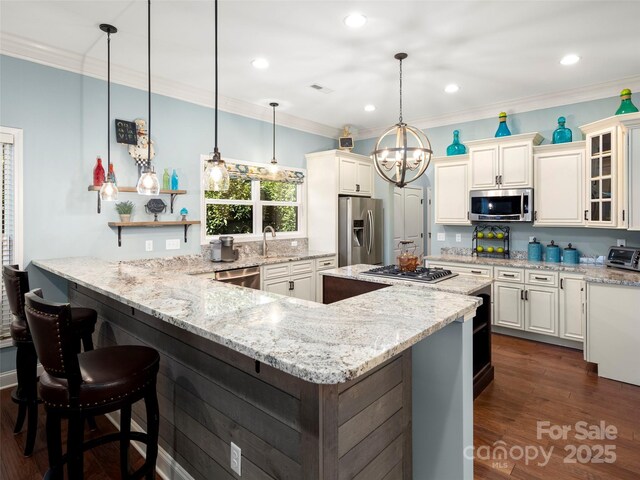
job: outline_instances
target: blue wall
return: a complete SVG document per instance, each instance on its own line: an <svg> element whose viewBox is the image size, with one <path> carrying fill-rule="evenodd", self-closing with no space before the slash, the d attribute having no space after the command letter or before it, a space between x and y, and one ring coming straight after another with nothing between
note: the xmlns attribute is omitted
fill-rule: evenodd
<svg viewBox="0 0 640 480"><path fill-rule="evenodd" d="M572 129L574 142L585 139L577 127L613 115L619 105L619 96L610 98L508 115L508 123L512 134L539 132L544 138L543 144L551 143L552 134L557 126L557 118L564 115L567 120L566 126ZM628 244L640 245L640 233L623 230L575 228L546 228L534 227L530 224L513 224L512 229L512 250L526 250L530 236L535 236L545 245L553 239L564 247L570 242L582 253L589 256L606 254L608 246L616 243L616 239L625 239ZM493 137L498 123L497 118L485 119L431 128L424 130L432 144L435 156L444 156L448 145L452 143L452 132L457 128L460 132L460 139L462 143L475 140ZM429 211L425 208L425 225L430 224L432 235L432 254L439 255L441 247L460 247L471 248L472 226L450 226L434 225ZM391 243L393 228L392 208L387 208L388 214L385 219L386 231L386 254L390 259ZM376 138L356 141L355 152L368 155L373 149ZM416 181L414 185L426 188L433 186L433 166L429 166L424 178ZM445 241L437 241L437 232L445 232ZM377 192L382 191L378 187L383 187L384 181L376 179ZM463 235L460 243L454 242L457 233Z"/></svg>

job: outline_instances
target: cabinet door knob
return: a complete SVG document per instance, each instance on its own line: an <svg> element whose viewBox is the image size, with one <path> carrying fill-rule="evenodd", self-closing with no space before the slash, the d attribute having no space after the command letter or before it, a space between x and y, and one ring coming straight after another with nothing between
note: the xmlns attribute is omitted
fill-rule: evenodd
<svg viewBox="0 0 640 480"><path fill-rule="evenodd" d="M528 290L525 290L524 293L525 300L528 301Z"/></svg>
<svg viewBox="0 0 640 480"><path fill-rule="evenodd" d="M289 281L289 289L290 291L294 290L294 281Z"/></svg>
<svg viewBox="0 0 640 480"><path fill-rule="evenodd" d="M560 281L560 289L563 289L563 280L565 279L561 278Z"/></svg>
<svg viewBox="0 0 640 480"><path fill-rule="evenodd" d="M521 300L524 300L524 290L521 290Z"/></svg>
<svg viewBox="0 0 640 480"><path fill-rule="evenodd" d="M585 210L584 213L584 220L588 220L588 210Z"/></svg>
<svg viewBox="0 0 640 480"><path fill-rule="evenodd" d="M497 186L499 184L498 175L495 176L495 182Z"/></svg>

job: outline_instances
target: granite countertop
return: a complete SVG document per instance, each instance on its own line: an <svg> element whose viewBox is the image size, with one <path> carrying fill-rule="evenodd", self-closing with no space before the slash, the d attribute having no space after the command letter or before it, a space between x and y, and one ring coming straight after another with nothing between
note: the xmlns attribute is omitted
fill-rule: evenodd
<svg viewBox="0 0 640 480"><path fill-rule="evenodd" d="M331 256L335 256L335 253L311 250L306 250L294 254L281 256L277 255L269 256L265 257L260 255L243 257L233 262L213 262L206 257L199 255L193 255L124 261L120 262L121 264L146 268L161 269L171 268L174 273L184 273L192 275L198 275L240 268L244 268L258 266L296 261L307 260Z"/></svg>
<svg viewBox="0 0 640 480"><path fill-rule="evenodd" d="M476 257L460 255L442 255L438 256L429 256L425 257L429 262L457 263L475 265L500 266L515 268L537 269L582 274L587 282L640 287L640 273L610 268L603 265L585 264L574 265L559 263L550 263L534 261L530 261L526 259L505 259L486 257Z"/></svg>
<svg viewBox="0 0 640 480"><path fill-rule="evenodd" d="M322 271L320 274L342 278L348 278L362 281L392 285L402 285L410 288L431 289L440 291L465 295L470 295L483 288L492 286L492 279L477 277L470 275L461 275L439 282L430 284L392 278L369 275L362 273L376 267L375 265L368 265L360 264Z"/></svg>
<svg viewBox="0 0 640 480"><path fill-rule="evenodd" d="M72 258L32 261L35 266L149 314L168 323L225 346L309 382L320 384L332 384L348 381L361 375L456 320L472 318L481 302L478 298L452 294L432 289L424 289L416 296L416 289L401 285L395 285L329 305L306 301L261 291L248 289L189 274L202 272L191 271L183 259L174 267L167 258L160 267L156 262L151 269L147 262L108 262L97 258L78 257ZM399 304L403 312L399 316Z"/></svg>

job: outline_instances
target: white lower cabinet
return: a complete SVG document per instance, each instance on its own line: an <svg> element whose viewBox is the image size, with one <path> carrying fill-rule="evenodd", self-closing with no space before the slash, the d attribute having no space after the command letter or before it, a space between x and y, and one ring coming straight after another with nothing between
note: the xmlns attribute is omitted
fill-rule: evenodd
<svg viewBox="0 0 640 480"><path fill-rule="evenodd" d="M494 324L500 326L522 330L524 329L523 310L523 284L496 282L494 284Z"/></svg>
<svg viewBox="0 0 640 480"><path fill-rule="evenodd" d="M306 300L315 301L316 297L315 282L315 271L312 260L268 265L262 267L261 275L262 281L262 290L272 293L293 297Z"/></svg>
<svg viewBox="0 0 640 480"><path fill-rule="evenodd" d="M316 301L316 296L314 276L312 272L307 274L299 275L291 277L291 285L290 296L300 299L311 301Z"/></svg>
<svg viewBox="0 0 640 480"><path fill-rule="evenodd" d="M558 289L553 287L545 287L525 285L524 296L524 308L525 330L530 332L558 336Z"/></svg>
<svg viewBox="0 0 640 480"><path fill-rule="evenodd" d="M316 273L315 280L315 301L321 303L323 302L323 276L320 272L337 267L337 259L334 255L330 257L324 257L316 259L315 268Z"/></svg>
<svg viewBox="0 0 640 480"><path fill-rule="evenodd" d="M561 274L560 279L559 302L559 334L561 338L579 341L583 341L585 334L585 321L586 285L582 277L577 275Z"/></svg>
<svg viewBox="0 0 640 480"><path fill-rule="evenodd" d="M290 295L290 283L289 277L284 278L271 280L264 280L262 290L272 293L288 296Z"/></svg>

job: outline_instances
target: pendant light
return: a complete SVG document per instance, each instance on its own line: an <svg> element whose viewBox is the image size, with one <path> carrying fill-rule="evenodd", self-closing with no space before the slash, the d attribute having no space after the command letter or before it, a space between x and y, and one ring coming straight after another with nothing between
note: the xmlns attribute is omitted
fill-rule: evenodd
<svg viewBox="0 0 640 480"><path fill-rule="evenodd" d="M138 193L142 195L158 195L160 192L160 184L157 176L151 164L152 157L151 154L151 0L148 0L148 111L147 134L147 163L142 167L142 171L136 187Z"/></svg>
<svg viewBox="0 0 640 480"><path fill-rule="evenodd" d="M385 180L401 188L423 175L431 161L432 151L429 140L422 131L403 122L402 109L402 61L409 56L405 53L398 53L393 57L399 61L400 106L399 122L384 132L377 142L374 150L371 155L377 173Z"/></svg>
<svg viewBox="0 0 640 480"><path fill-rule="evenodd" d="M107 34L107 122L108 126L107 133L107 176L106 180L102 185L99 193L101 201L116 201L118 197L118 189L116 184L110 173L111 168L110 157L110 141L111 137L110 130L111 123L110 108L110 89L111 85L110 80L110 35L117 32L117 28L108 24L100 24L99 28Z"/></svg>
<svg viewBox="0 0 640 480"><path fill-rule="evenodd" d="M269 104L273 109L273 155L269 169L272 174L277 174L279 170L278 164L275 153L276 149L276 116L275 109L280 105L274 101Z"/></svg>
<svg viewBox="0 0 640 480"><path fill-rule="evenodd" d="M229 188L229 176L225 162L221 157L218 147L218 0L214 1L214 41L215 43L214 56L215 63L214 68L214 94L215 98L214 121L214 150L211 154L211 158L206 161L205 170L203 174L202 186L205 191L227 191Z"/></svg>

